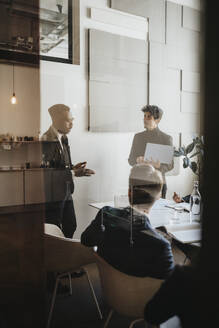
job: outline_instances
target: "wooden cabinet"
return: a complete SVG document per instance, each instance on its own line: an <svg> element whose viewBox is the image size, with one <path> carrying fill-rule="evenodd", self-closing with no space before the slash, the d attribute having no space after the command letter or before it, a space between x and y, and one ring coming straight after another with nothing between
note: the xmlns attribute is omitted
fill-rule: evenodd
<svg viewBox="0 0 219 328"><path fill-rule="evenodd" d="M24 185L25 195L24 200L25 204L43 203L52 201L51 184L51 174L52 174L51 170L44 169L41 169L37 170L28 170L24 171Z"/></svg>
<svg viewBox="0 0 219 328"><path fill-rule="evenodd" d="M26 328L33 327L35 328L44 327L45 315L45 275L44 262L43 231L44 227L43 223L44 217L44 205L35 205L23 206L25 205L0 207L0 292L1 296L0 301L0 308L3 309L1 316L1 321L7 323L6 327L19 327Z"/></svg>
<svg viewBox="0 0 219 328"><path fill-rule="evenodd" d="M0 206L7 206L20 205L24 204L24 193L23 176L23 172L21 171L17 171L15 172L11 171L3 172L5 171L0 171Z"/></svg>

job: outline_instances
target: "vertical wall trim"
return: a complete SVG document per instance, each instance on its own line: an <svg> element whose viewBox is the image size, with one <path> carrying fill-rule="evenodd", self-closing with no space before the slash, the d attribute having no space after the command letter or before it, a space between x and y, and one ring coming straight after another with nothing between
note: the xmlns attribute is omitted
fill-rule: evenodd
<svg viewBox="0 0 219 328"><path fill-rule="evenodd" d="M91 49L90 44L90 29L88 29L88 64L87 62L88 70L88 89L87 87L88 93L87 91L88 99L87 97L88 101L88 131L90 131L90 106L89 102L90 96L90 86L89 88L90 80L90 47Z"/></svg>
<svg viewBox="0 0 219 328"><path fill-rule="evenodd" d="M165 2L165 44L167 44L167 0Z"/></svg>
<svg viewBox="0 0 219 328"><path fill-rule="evenodd" d="M148 40L148 74L147 74L148 76L147 87L148 85L147 90L148 88L147 93L147 103L150 104L150 43ZM148 25L149 27L149 22Z"/></svg>
<svg viewBox="0 0 219 328"><path fill-rule="evenodd" d="M26 199L25 194L25 168L23 171L23 203L25 206L25 197Z"/></svg>
<svg viewBox="0 0 219 328"><path fill-rule="evenodd" d="M181 27L183 27L183 20L184 10L184 6L183 5L179 6L181 7Z"/></svg>

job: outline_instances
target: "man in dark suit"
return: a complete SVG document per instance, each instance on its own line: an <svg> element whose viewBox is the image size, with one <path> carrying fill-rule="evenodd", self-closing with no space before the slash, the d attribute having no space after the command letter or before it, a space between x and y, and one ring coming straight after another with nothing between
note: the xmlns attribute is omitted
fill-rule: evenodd
<svg viewBox="0 0 219 328"><path fill-rule="evenodd" d="M144 161L144 156L147 143L152 143L157 144L168 145L172 146L173 145L171 136L161 131L158 127L158 125L161 119L164 111L157 106L153 105L147 105L142 108L144 115L144 125L145 131L135 134L132 145L128 161L131 166ZM162 173L163 181L162 197L165 198L166 196L167 186L166 184L165 173L169 171L173 168L173 162L170 164L166 164L158 162L151 160L150 163L152 165Z"/></svg>
<svg viewBox="0 0 219 328"><path fill-rule="evenodd" d="M90 247L93 246L98 246L97 252L102 257L110 264L124 273L136 276L148 276L161 279L167 278L172 271L174 266L172 253L170 243L150 225L149 212L156 199L160 198L160 194L162 187L162 175L152 165L146 164L136 164L131 170L129 181L129 195L130 207L121 209L109 207L105 207L100 210L96 217L82 234L81 239L82 244Z"/></svg>
<svg viewBox="0 0 219 328"><path fill-rule="evenodd" d="M72 195L74 191L74 185L73 176L89 176L94 173L94 171L86 168L86 162L79 163L75 165L72 164L70 150L67 135L71 130L73 126L73 118L69 107L62 104L56 104L48 109L52 120L52 124L48 130L42 135L43 145L43 160L46 167L57 169L57 170L52 171L51 185L52 183L52 196L49 194L46 200L46 222L58 225L63 231L65 237L72 238L73 235L76 229L76 220ZM45 185L49 184L48 177L45 173ZM47 186L46 190L51 193ZM52 198L52 202L48 201Z"/></svg>

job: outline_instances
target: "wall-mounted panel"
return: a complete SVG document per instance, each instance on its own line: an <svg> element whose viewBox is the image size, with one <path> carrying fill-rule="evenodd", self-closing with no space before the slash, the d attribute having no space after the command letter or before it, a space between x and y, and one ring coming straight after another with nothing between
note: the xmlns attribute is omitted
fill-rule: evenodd
<svg viewBox="0 0 219 328"><path fill-rule="evenodd" d="M166 45L164 44L159 43L155 42L150 42L149 45L150 60L149 65L150 71L163 69L166 68L167 64L166 53Z"/></svg>
<svg viewBox="0 0 219 328"><path fill-rule="evenodd" d="M147 43L144 41L128 37L126 37L106 32L97 30L90 29L89 31L90 45L89 49L90 59L94 56L98 56L107 57L112 59L116 59L130 61L140 63L148 63L147 48Z"/></svg>
<svg viewBox="0 0 219 328"><path fill-rule="evenodd" d="M133 132L140 131L142 128L142 113L140 109L143 105L142 106L133 108L129 106L126 107L110 106L105 105L105 110L103 111L101 106L90 106L90 122L91 132Z"/></svg>
<svg viewBox="0 0 219 328"><path fill-rule="evenodd" d="M166 35L167 51L167 55L168 67L183 69L194 71L200 71L200 34L198 31L185 28L183 28L182 23L182 6L171 2L167 1L166 26Z"/></svg>
<svg viewBox="0 0 219 328"><path fill-rule="evenodd" d="M163 69L162 71L160 70L150 72L149 100L150 104L155 104L162 107L164 111L170 113L173 117L177 115L180 111L180 70ZM167 116L165 114L164 118Z"/></svg>
<svg viewBox="0 0 219 328"><path fill-rule="evenodd" d="M94 56L90 64L90 80L95 81L99 81L115 83L124 83L129 85L133 85L140 84L140 82L145 83L145 78L147 75L147 65L140 63L121 60L116 59L112 59L108 57L104 57Z"/></svg>
<svg viewBox="0 0 219 328"><path fill-rule="evenodd" d="M166 8L166 43L172 45L178 45L178 42L180 42L181 31L182 23L182 6L171 2L167 1Z"/></svg>
<svg viewBox="0 0 219 328"><path fill-rule="evenodd" d="M114 10L112 9L92 8L91 9L91 19L96 20L105 24L110 24L125 28L126 28L139 31L144 31L146 35L148 31L148 24L147 19L139 16L132 15Z"/></svg>
<svg viewBox="0 0 219 328"><path fill-rule="evenodd" d="M108 83L94 81L90 81L89 86L90 84L89 94L90 92L90 105L95 107L99 106L124 107L124 108L128 107L132 107L133 109L138 108L142 106L147 103L146 92L146 84L142 86L143 85L135 86L126 84Z"/></svg>
<svg viewBox="0 0 219 328"><path fill-rule="evenodd" d="M185 71L183 69L182 74L182 90L187 92L198 93L200 92L200 74L195 72L191 72Z"/></svg>
<svg viewBox="0 0 219 328"><path fill-rule="evenodd" d="M200 54L200 33L198 32L182 28L181 31L180 36L180 40L179 38L178 43L181 48L188 49L191 53L196 52Z"/></svg>
<svg viewBox="0 0 219 328"><path fill-rule="evenodd" d="M170 112L174 115L180 111L180 69L171 69L167 67L167 58L166 45L158 43L150 42L150 63L149 68L150 72L149 85L149 102L152 104L156 104L162 107L166 111Z"/></svg>
<svg viewBox="0 0 219 328"><path fill-rule="evenodd" d="M193 72L200 72L201 66L201 62L200 53L198 52L193 52L188 48L183 48L179 46L169 45L170 44L166 45L166 49L167 67L171 68L180 69Z"/></svg>
<svg viewBox="0 0 219 328"><path fill-rule="evenodd" d="M170 1L178 4L180 2L181 5L187 6L194 9L199 10L199 11L202 10L202 2L204 1L200 0L172 0Z"/></svg>
<svg viewBox="0 0 219 328"><path fill-rule="evenodd" d="M182 92L181 97L181 111L185 113L199 113L200 111L200 94L196 93Z"/></svg>
<svg viewBox="0 0 219 328"><path fill-rule="evenodd" d="M111 0L111 8L119 10L132 14L149 18L149 40L154 41L165 43L165 0L125 0Z"/></svg>
<svg viewBox="0 0 219 328"><path fill-rule="evenodd" d="M138 131L140 126L139 122L143 123L139 116L140 108L147 103L147 91L148 87L147 83L148 69L148 43L144 41L100 31L94 30L90 30L89 49L90 58L89 67L89 106L90 108L89 127L91 131Z"/></svg>
<svg viewBox="0 0 219 328"><path fill-rule="evenodd" d="M12 172L14 171L5 172L1 171L3 172L0 172L0 187L1 185L0 192L0 206L4 206L23 205L24 203L24 198L23 177L23 171L19 172Z"/></svg>
<svg viewBox="0 0 219 328"><path fill-rule="evenodd" d="M196 10L192 8L186 7L188 6L183 6L183 27L192 30L200 32L201 26L201 15L200 11Z"/></svg>

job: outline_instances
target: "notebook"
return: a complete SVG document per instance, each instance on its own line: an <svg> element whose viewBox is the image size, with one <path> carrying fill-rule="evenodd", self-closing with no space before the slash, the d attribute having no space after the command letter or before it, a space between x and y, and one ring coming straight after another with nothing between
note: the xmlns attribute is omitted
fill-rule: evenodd
<svg viewBox="0 0 219 328"><path fill-rule="evenodd" d="M151 143L147 143L145 151L144 160L149 160L150 162L151 158L153 161L160 161L160 163L167 164L171 164L171 163L173 159L173 146L167 145L157 144Z"/></svg>

